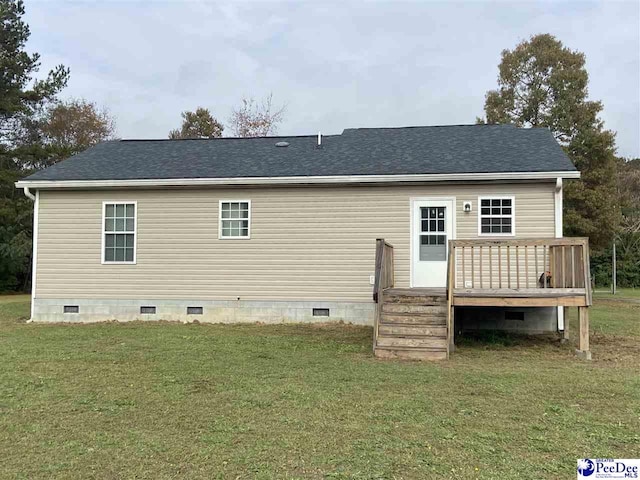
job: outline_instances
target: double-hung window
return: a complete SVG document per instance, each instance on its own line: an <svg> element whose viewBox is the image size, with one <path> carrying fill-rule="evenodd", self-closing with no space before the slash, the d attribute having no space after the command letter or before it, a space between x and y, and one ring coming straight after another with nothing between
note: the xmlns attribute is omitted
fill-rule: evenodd
<svg viewBox="0 0 640 480"><path fill-rule="evenodd" d="M135 202L104 202L103 207L103 244L102 263L127 264L134 264L136 261L136 223L137 207Z"/></svg>
<svg viewBox="0 0 640 480"><path fill-rule="evenodd" d="M220 216L219 221L219 238L224 239L246 239L250 238L250 210L251 202L248 200L221 200L219 207Z"/></svg>
<svg viewBox="0 0 640 480"><path fill-rule="evenodd" d="M479 209L479 235L488 236L515 236L515 218L514 214L515 200L513 196L493 196L491 197L481 197L478 199Z"/></svg>

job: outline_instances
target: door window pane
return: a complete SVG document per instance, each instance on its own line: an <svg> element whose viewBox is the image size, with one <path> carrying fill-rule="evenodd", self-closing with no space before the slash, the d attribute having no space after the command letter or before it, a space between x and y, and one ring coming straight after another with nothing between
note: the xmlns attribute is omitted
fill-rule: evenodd
<svg viewBox="0 0 640 480"><path fill-rule="evenodd" d="M420 240L420 261L446 261L446 235L421 235Z"/></svg>
<svg viewBox="0 0 640 480"><path fill-rule="evenodd" d="M445 217L446 207L421 207L421 230L419 250L419 255L420 261L446 261L446 221Z"/></svg>

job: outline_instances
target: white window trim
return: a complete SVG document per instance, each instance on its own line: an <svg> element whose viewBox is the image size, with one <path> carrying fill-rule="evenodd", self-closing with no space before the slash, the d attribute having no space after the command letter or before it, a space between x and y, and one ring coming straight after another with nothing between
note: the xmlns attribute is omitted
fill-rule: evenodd
<svg viewBox="0 0 640 480"><path fill-rule="evenodd" d="M137 262L137 226L138 214L137 201L125 201L120 200L116 201L102 201L102 215L101 230L102 241L101 264L106 265L135 265ZM106 231L106 205L119 205L121 204L134 204L134 231L129 233L133 233L134 237L134 242L133 261L105 261L105 241L107 232Z"/></svg>
<svg viewBox="0 0 640 480"><path fill-rule="evenodd" d="M477 203L477 214L478 236L483 237L516 237L516 204L514 195L484 195L478 196ZM511 215L512 225L511 233L483 233L481 227L481 221L482 217L481 210L481 200L495 200L511 199L512 211ZM500 216L506 218L509 216Z"/></svg>
<svg viewBox="0 0 640 480"><path fill-rule="evenodd" d="M218 240L249 240L251 237L251 225L252 209L251 200L241 199L223 199L219 201L218 216ZM223 236L222 233L222 203L248 203L248 215L247 219L248 223L247 236ZM235 220L233 219L224 219L227 220ZM244 220L242 219L236 219L239 220Z"/></svg>

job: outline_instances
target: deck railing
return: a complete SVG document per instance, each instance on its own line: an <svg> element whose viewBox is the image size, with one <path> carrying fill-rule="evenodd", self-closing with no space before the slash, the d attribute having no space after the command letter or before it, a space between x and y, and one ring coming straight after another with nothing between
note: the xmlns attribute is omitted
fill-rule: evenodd
<svg viewBox="0 0 640 480"><path fill-rule="evenodd" d="M386 288L390 288L394 286L394 249L392 245L388 243L383 239L376 239L376 251L375 270L373 294L373 299L376 304L374 320L374 335L373 340L375 349L375 344L378 334L378 328L382 311L382 298L383 292Z"/></svg>
<svg viewBox="0 0 640 480"><path fill-rule="evenodd" d="M453 240L449 241L450 253L450 278L447 284L455 289L479 290L488 289L506 290L551 289L572 289L584 292L587 297L587 305L591 305L591 293L588 238L550 238L549 239L461 240Z"/></svg>

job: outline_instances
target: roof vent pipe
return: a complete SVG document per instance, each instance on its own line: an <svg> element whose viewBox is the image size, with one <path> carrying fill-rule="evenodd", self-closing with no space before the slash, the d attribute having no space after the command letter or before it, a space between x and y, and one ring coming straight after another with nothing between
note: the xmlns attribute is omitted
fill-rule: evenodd
<svg viewBox="0 0 640 480"><path fill-rule="evenodd" d="M318 133L317 142L317 149L321 149L322 147L322 136L321 132Z"/></svg>

